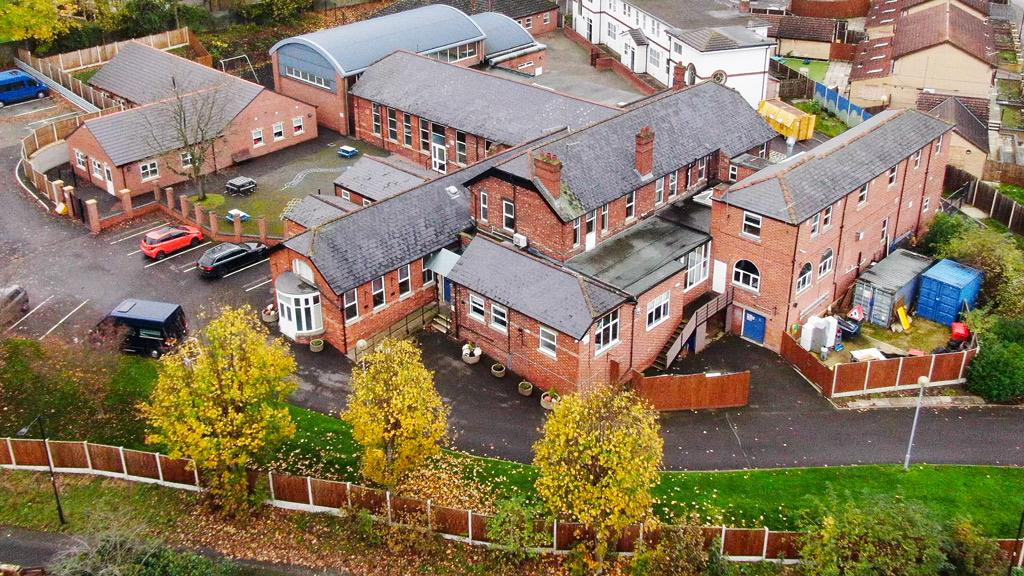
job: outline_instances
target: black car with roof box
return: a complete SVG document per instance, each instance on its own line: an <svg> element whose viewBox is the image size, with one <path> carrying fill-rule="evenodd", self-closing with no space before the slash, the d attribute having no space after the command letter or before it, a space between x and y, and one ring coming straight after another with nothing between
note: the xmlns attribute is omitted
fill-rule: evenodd
<svg viewBox="0 0 1024 576"><path fill-rule="evenodd" d="M187 336L187 321L182 307L178 304L132 299L127 299L117 306L101 323L101 328L125 331L122 348L126 352L140 353L158 357L171 350Z"/></svg>

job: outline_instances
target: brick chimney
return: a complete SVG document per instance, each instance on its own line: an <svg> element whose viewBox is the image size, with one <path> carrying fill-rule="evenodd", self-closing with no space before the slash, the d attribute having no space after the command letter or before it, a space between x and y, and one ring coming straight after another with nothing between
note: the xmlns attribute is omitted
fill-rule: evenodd
<svg viewBox="0 0 1024 576"><path fill-rule="evenodd" d="M655 133L651 127L648 126L641 129L636 136L636 158L635 167L638 173L643 177L647 177L653 174L653 161Z"/></svg>
<svg viewBox="0 0 1024 576"><path fill-rule="evenodd" d="M535 155L531 152L534 177L538 180L543 187L556 199L560 197L562 177L562 162L557 156L549 152Z"/></svg>
<svg viewBox="0 0 1024 576"><path fill-rule="evenodd" d="M722 183L714 186L712 193L712 197L716 199L720 199L724 198L730 186L730 185L726 183Z"/></svg>
<svg viewBox="0 0 1024 576"><path fill-rule="evenodd" d="M740 0L739 5L739 12L744 13L751 13L751 7L750 0Z"/></svg>
<svg viewBox="0 0 1024 576"><path fill-rule="evenodd" d="M685 83L686 69L681 64L677 63L674 65L671 86L673 90L679 90L685 87Z"/></svg>

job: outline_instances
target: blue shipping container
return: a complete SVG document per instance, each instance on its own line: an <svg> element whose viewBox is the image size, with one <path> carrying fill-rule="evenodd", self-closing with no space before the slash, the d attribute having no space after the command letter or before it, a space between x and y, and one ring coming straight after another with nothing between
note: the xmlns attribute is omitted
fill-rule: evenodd
<svg viewBox="0 0 1024 576"><path fill-rule="evenodd" d="M922 275L920 287L917 312L918 316L950 326L953 322L958 320L964 304L973 309L977 301L983 278L982 272L947 259L941 261Z"/></svg>

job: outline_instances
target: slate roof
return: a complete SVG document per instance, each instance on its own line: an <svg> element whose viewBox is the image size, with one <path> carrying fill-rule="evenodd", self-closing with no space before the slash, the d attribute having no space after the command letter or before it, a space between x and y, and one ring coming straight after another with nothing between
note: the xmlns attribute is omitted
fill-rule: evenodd
<svg viewBox="0 0 1024 576"><path fill-rule="evenodd" d="M563 191L557 201L537 180L533 183L564 222L568 221L620 197L652 181L643 179L635 170L635 136L643 127L653 127L655 131L653 177L658 178L721 149L730 158L759 146L775 137L776 133L736 91L711 81L682 90L666 92L642 101L624 113L534 148L533 154L552 153L562 161ZM498 166L498 170L526 180L533 180L531 162L528 154L522 153Z"/></svg>
<svg viewBox="0 0 1024 576"><path fill-rule="evenodd" d="M231 122L264 88L242 80L245 84L227 83L221 87L182 95L180 109L175 98L165 100L91 119L83 124L93 135L116 167L171 151L196 142L182 142L173 127L182 115L186 117L187 127L184 133L191 138L196 138L203 133L194 128L195 123L205 123L208 128L207 134L218 135L225 130Z"/></svg>
<svg viewBox="0 0 1024 576"><path fill-rule="evenodd" d="M773 45L774 41L742 26L725 26L727 27L706 28L682 31L678 35L680 40L699 51L706 52Z"/></svg>
<svg viewBox="0 0 1024 576"><path fill-rule="evenodd" d="M418 53L429 53L437 50L485 39L485 35L478 25L462 11L443 4L434 4L284 39L275 44L270 50L271 55L286 44L295 43L306 45L319 53L331 63L342 77L358 74L375 62L397 50L406 50Z"/></svg>
<svg viewBox="0 0 1024 576"><path fill-rule="evenodd" d="M473 165L361 209L286 240L285 246L310 258L336 294L340 294L456 241L458 234L472 226L469 208L469 192L462 184L520 149L514 148Z"/></svg>
<svg viewBox="0 0 1024 576"><path fill-rule="evenodd" d="M954 125L954 131L987 155L989 149L989 139L987 122L988 114L988 100L977 98L964 98L948 95L922 93L919 97L917 103L917 109Z"/></svg>
<svg viewBox="0 0 1024 576"><path fill-rule="evenodd" d="M440 4L452 6L467 14L477 14L483 12L498 12L517 19L556 9L558 5L550 0L398 0L376 13L376 17L404 11L418 7Z"/></svg>
<svg viewBox="0 0 1024 576"><path fill-rule="evenodd" d="M319 226L360 208L352 202L346 201L339 196L312 194L303 198L286 210L282 217L292 221L304 227L309 228Z"/></svg>
<svg viewBox="0 0 1024 576"><path fill-rule="evenodd" d="M844 197L925 146L940 135L953 128L945 122L915 110L890 109L882 112L857 126L809 151L767 168L731 186L723 199L715 199L770 218L793 224L799 224Z"/></svg>
<svg viewBox="0 0 1024 576"><path fill-rule="evenodd" d="M618 114L618 110L553 91L482 72L404 52L396 52L367 69L353 87L352 94L406 112L503 144L517 145L565 127L576 129Z"/></svg>
<svg viewBox="0 0 1024 576"><path fill-rule="evenodd" d="M518 23L506 15L495 12L488 12L469 16L480 28L486 36L484 43L485 58L492 59L510 51L530 49L539 50L544 49L543 45L537 43L529 32Z"/></svg>
<svg viewBox="0 0 1024 576"><path fill-rule="evenodd" d="M893 58L897 59L912 53L947 42L980 60L991 63L995 52L992 29L989 23L970 14L953 4L947 4L901 16L896 25Z"/></svg>
<svg viewBox="0 0 1024 576"><path fill-rule="evenodd" d="M134 41L124 44L118 53L89 79L90 85L121 97L135 104L146 104L162 100L173 94L176 86L180 94L215 88L230 84L236 86L239 93L254 97L263 88L258 85L164 51Z"/></svg>
<svg viewBox="0 0 1024 576"><path fill-rule="evenodd" d="M757 15L739 12L739 0L631 0L630 3L637 8L652 15L678 30L693 30L706 27L735 26L747 27L768 25Z"/></svg>
<svg viewBox="0 0 1024 576"><path fill-rule="evenodd" d="M646 36L642 30L638 28L633 28L628 31L628 34L636 46L645 46L649 44L649 42Z"/></svg>
<svg viewBox="0 0 1024 576"><path fill-rule="evenodd" d="M478 235L469 245L448 276L451 280L485 297L517 311L576 339L583 338L595 320L625 302L627 297L605 288L569 270L531 256L512 247L498 244Z"/></svg>
<svg viewBox="0 0 1024 576"><path fill-rule="evenodd" d="M335 185L342 187L374 201L380 201L423 184L427 179L397 168L369 156L361 156L355 163L350 166L334 181Z"/></svg>
<svg viewBox="0 0 1024 576"><path fill-rule="evenodd" d="M759 14L758 17L770 23L768 37L831 43L835 35L836 25L836 19L829 18L775 14Z"/></svg>
<svg viewBox="0 0 1024 576"><path fill-rule="evenodd" d="M685 268L680 259L695 248L710 241L710 234L682 224L670 212L664 217L659 213L598 244L595 248L574 257L566 263L569 268L626 292L637 297ZM682 210L687 209L680 203Z"/></svg>

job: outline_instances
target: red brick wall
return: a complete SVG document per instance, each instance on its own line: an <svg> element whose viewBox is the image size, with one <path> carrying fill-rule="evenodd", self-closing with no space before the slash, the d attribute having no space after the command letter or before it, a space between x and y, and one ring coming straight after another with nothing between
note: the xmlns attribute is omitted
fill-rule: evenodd
<svg viewBox="0 0 1024 576"><path fill-rule="evenodd" d="M526 16L516 21L529 31L534 37L555 31L559 27L558 8L547 11L538 12L530 17L529 28ZM545 17L549 20L545 23Z"/></svg>
<svg viewBox="0 0 1024 576"><path fill-rule="evenodd" d="M743 307L768 317L765 346L778 351L782 333L788 326L805 321L809 316L821 313L848 290L861 272L873 262L884 258L887 245L882 239L883 222L887 221L889 243L907 232L922 234L932 219L939 204L949 146L944 145L940 155L933 154L934 143L922 151L920 166L915 170L911 156L900 162L895 186L889 186L887 170L869 182L867 203L858 206L858 189L834 204L831 227L819 226L819 233L813 237L810 219L797 227L763 217L760 240L740 235L744 210L715 202L712 209L712 234L715 240L716 258L727 263L727 280L731 282L734 263L741 259L751 260L762 274L759 294L737 286L735 293L731 330L741 332ZM805 262L812 266L812 284L797 295L796 280ZM818 272L821 257L829 248L833 253L833 270L821 277ZM922 201L926 196L930 201L928 212L921 213Z"/></svg>
<svg viewBox="0 0 1024 576"><path fill-rule="evenodd" d="M315 283L321 294L321 306L323 318L324 333L320 336L338 350L345 351L344 328L344 322L341 310L341 298L330 289L329 285L313 264L311 260L287 248L282 249L271 253L270 262L272 277L275 281L282 272L292 271L292 264L295 259L301 260L308 264L313 271Z"/></svg>
<svg viewBox="0 0 1024 576"><path fill-rule="evenodd" d="M344 199L343 193L348 193L348 201L349 201L359 206L364 206L364 200L368 200L364 196L343 187L335 183L335 195Z"/></svg>
<svg viewBox="0 0 1024 576"><path fill-rule="evenodd" d="M336 75L337 93L332 93L325 89L281 75L279 71L278 54L274 52L272 59L275 91L279 93L315 107L316 122L320 125L336 131L342 134L348 134L347 103L347 96L348 80Z"/></svg>
<svg viewBox="0 0 1024 576"><path fill-rule="evenodd" d="M853 18L866 16L870 8L870 0L791 0L790 10L793 14L801 16L809 16L829 18Z"/></svg>
<svg viewBox="0 0 1024 576"><path fill-rule="evenodd" d="M357 97L352 97L353 113L355 120L355 137L400 155L428 169L432 169L432 160L429 150L420 150L420 137L419 133L421 118L411 114L412 145L407 147L404 143L404 112L396 109L397 141L389 140L388 135L388 108L380 105L381 125L381 135L373 134L372 101ZM486 158L485 139L466 132L466 162L462 164L457 162L456 129L446 126L445 131L448 165L448 172L454 171L457 167L468 166Z"/></svg>
<svg viewBox="0 0 1024 576"><path fill-rule="evenodd" d="M675 274L639 297L636 307L636 331L632 343L632 369L642 371L652 365L671 338L677 327L687 319L683 317L684 308L710 289L710 261L708 279L687 290L685 288L685 270ZM647 331L646 324L648 305L666 292L670 292L669 317Z"/></svg>
<svg viewBox="0 0 1024 576"><path fill-rule="evenodd" d="M536 52L517 57L497 64L497 68L504 68L516 71L520 73L537 76L539 70L541 75L546 68L545 62L546 60L546 49Z"/></svg>

